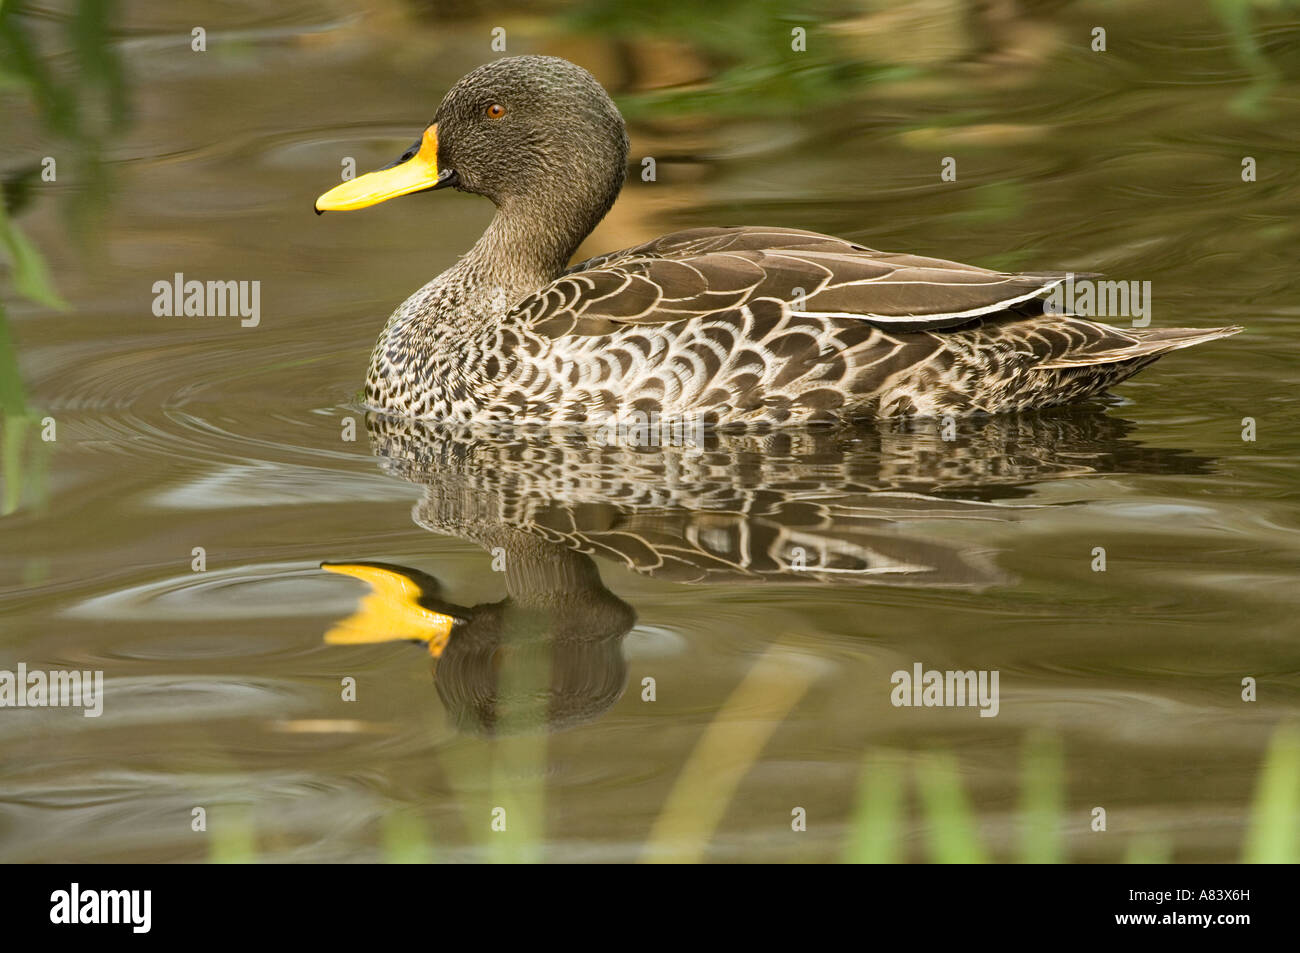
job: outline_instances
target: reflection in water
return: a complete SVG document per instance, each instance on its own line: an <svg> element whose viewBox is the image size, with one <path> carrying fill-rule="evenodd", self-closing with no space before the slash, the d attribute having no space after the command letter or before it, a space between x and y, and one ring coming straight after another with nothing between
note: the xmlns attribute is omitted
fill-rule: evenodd
<svg viewBox="0 0 1300 953"><path fill-rule="evenodd" d="M1066 408L1054 412L968 420L946 441L934 422L917 421L759 434L709 434L702 447L609 446L590 431L468 431L373 415L366 422L382 467L425 489L414 520L429 531L475 542L489 552L505 580L507 599L468 608L443 601L437 580L416 570L376 563L326 563L323 568L362 579L372 587L355 614L329 630L327 642L351 644L400 639L425 641L437 662L436 689L460 729L493 733L561 729L595 719L619 699L627 677L620 643L635 621L633 609L603 586L593 555L647 575L679 582L751 581L982 587L1010 581L982 547L947 532L958 522L1031 520L1041 506L1027 499L1035 482L1098 473L1199 473L1210 461L1183 451L1143 446L1128 436L1132 424L1094 409Z"/></svg>
<svg viewBox="0 0 1300 953"><path fill-rule="evenodd" d="M542 729L556 731L589 721L606 711L622 693L627 674L619 645L635 620L633 609L605 588L593 562L584 555L506 527L483 535L504 565L507 599L466 608L440 602L438 581L415 570L377 564L324 564L323 568L361 578L373 587L357 613L326 634L326 642L344 644L402 639L428 642L430 653L438 659L435 683L439 695L459 729L493 734Z"/></svg>

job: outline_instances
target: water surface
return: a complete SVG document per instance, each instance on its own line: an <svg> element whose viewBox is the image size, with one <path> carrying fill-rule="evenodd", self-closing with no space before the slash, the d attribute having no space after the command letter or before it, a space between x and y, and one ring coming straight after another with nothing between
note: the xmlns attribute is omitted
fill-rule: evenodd
<svg viewBox="0 0 1300 953"><path fill-rule="evenodd" d="M834 860L849 849L864 765L894 765L902 784L898 857L932 857L923 765L949 756L989 858L1021 857L1026 749L1052 751L1062 857L1111 862L1136 852L1179 861L1240 860L1262 760L1275 728L1298 708L1297 233L1297 18L1261 8L1241 34L1201 4L1085 4L965 29L944 3L881 19L688 6L659 23L605 3L542 15L500 6L299 1L275 4L123 3L107 24L108 60L87 66L64 5L31 3L19 20L77 115L42 109L26 80L4 90L0 156L13 221L43 258L66 310L33 301L11 280L2 292L15 364L6 373L1 667L102 669L107 683L103 717L67 710L0 711L0 860L15 861L268 859ZM867 245L1006 268L1075 269L1153 283L1155 325L1246 325L1240 336L1170 356L1095 405L962 423L949 441L932 421L711 440L703 448L594 446L582 434L465 434L368 417L355 403L373 341L391 308L467 248L491 216L483 199L439 192L319 220L308 208L352 156L362 171L388 162L424 127L447 85L487 58L495 25L506 25L510 51L564 54L594 69L630 116L634 159L656 157L656 181L633 181L583 251L596 253L697 224L774 224L824 230ZM894 708L889 677L920 662L927 668L1000 671L1000 710ZM180 272L191 278L261 281L261 320L155 317L152 286ZM410 598L363 605L369 584L320 563L367 564ZM458 621L437 661L425 643L441 615ZM789 52L790 28L809 27L809 52ZM32 175L47 154L59 159L54 183ZM1108 26L1109 52L1087 48L1097 22ZM957 157L957 182L939 181L942 157ZM193 25L206 25L208 51L189 49ZM207 808L208 833L190 830L194 807ZM1258 701L1241 700L1245 677L1258 680ZM1257 182L1240 178L1245 156L1257 160ZM1089 830L1100 805L1108 831Z"/></svg>

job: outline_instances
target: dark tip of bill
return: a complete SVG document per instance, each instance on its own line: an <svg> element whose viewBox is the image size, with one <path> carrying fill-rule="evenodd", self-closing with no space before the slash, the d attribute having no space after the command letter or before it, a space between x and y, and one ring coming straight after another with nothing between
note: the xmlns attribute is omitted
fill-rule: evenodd
<svg viewBox="0 0 1300 953"><path fill-rule="evenodd" d="M321 209L314 204L313 205L313 209L317 216L324 214L325 210Z"/></svg>

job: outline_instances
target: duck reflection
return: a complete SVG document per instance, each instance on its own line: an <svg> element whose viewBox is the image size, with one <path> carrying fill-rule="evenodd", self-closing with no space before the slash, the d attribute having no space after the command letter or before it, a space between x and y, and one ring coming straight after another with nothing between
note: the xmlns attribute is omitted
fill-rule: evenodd
<svg viewBox="0 0 1300 953"><path fill-rule="evenodd" d="M1096 474L1203 472L1211 461L1182 451L1144 446L1130 437L1132 423L1094 409L1067 408L1059 412L961 421L949 434L932 420L757 434L708 434L699 445L659 447L610 443L589 432L462 430L375 415L366 418L373 449L384 469L424 488L413 519L430 531L482 545L505 580L506 599L469 608L446 602L435 579L417 570L381 563L324 563L323 568L359 579L371 587L355 614L330 629L328 643L350 644L401 639L424 642L437 662L434 680L439 696L459 729L483 734L561 729L592 721L616 702L627 683L621 642L636 620L632 607L604 587L595 557L653 577L686 583L771 582L834 585L885 584L975 588L1011 582L987 551L948 529L972 519L1005 522L1031 519L1040 506L1028 497L1041 481Z"/></svg>
<svg viewBox="0 0 1300 953"><path fill-rule="evenodd" d="M556 731L589 721L612 706L622 693L627 675L620 642L636 621L633 609L606 588L592 559L565 547L506 527L480 537L502 567L507 598L467 608L442 601L437 580L417 570L380 563L323 563L322 568L366 581L372 588L355 613L325 634L328 644L352 644L396 640L423 641L437 662L435 684L438 695L459 729L473 733L512 733L541 729Z"/></svg>

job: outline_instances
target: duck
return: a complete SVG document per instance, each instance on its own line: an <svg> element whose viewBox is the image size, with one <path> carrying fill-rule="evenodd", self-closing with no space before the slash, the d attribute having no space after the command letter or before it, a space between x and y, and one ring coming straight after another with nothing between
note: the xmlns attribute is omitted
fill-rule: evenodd
<svg viewBox="0 0 1300 953"><path fill-rule="evenodd" d="M794 228L741 225L690 228L570 265L576 250L612 207L626 179L629 145L625 121L608 93L588 70L557 56L525 55L499 58L470 71L447 92L428 127L394 163L331 188L314 201L316 213L356 210L407 195L451 189L485 197L497 207L491 222L466 254L396 307L373 349L363 394L369 411L450 425L586 425L657 417L732 428L898 417L942 418L1029 411L1099 396L1168 352L1235 334L1240 326L1207 329L1113 326L1070 314L1048 301L1053 289L1076 277L1067 272L1006 272L909 254L881 252L846 239Z"/></svg>

